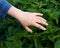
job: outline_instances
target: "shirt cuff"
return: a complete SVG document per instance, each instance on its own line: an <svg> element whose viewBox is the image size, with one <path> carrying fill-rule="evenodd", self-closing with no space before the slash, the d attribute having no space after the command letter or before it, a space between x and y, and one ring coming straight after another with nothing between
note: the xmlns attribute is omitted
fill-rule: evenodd
<svg viewBox="0 0 60 48"><path fill-rule="evenodd" d="M5 0L1 0L0 3L0 10L1 8L0 13L0 17L1 19L5 19L6 15L8 11L11 7L12 5Z"/></svg>

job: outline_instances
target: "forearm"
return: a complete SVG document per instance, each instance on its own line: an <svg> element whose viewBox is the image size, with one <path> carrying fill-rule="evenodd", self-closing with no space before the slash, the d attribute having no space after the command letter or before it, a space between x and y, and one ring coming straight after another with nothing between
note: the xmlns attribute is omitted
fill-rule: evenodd
<svg viewBox="0 0 60 48"><path fill-rule="evenodd" d="M16 8L17 7L12 6L8 11L8 15L9 15L17 19L21 17L19 17L23 12L23 11Z"/></svg>

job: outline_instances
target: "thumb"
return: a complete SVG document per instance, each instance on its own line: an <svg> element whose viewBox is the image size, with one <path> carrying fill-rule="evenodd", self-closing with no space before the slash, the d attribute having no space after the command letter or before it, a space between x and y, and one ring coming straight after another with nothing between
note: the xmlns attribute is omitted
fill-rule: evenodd
<svg viewBox="0 0 60 48"><path fill-rule="evenodd" d="M32 33L33 32L27 25L25 28L27 31Z"/></svg>

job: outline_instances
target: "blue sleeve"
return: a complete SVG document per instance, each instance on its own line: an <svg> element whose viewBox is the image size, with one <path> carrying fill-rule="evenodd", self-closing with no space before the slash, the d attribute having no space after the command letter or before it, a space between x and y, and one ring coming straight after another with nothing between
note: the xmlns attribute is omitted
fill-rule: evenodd
<svg viewBox="0 0 60 48"><path fill-rule="evenodd" d="M0 19L5 19L6 15L8 11L12 5L5 0L0 0Z"/></svg>

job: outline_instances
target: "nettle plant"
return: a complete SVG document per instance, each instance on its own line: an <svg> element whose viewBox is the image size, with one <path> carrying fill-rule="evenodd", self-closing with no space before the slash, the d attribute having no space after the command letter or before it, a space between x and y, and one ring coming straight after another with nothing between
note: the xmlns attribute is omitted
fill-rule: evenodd
<svg viewBox="0 0 60 48"><path fill-rule="evenodd" d="M31 26L30 28L34 31L33 32L32 34L27 32L22 26L19 21L18 21L12 17L9 17L8 14L5 20L0 20L0 48L60 48L60 21L59 23L60 17L60 0L7 0L14 5L16 7L24 11L33 12L37 12L45 14L43 15L43 19L44 17L46 19L49 25L46 27L48 29L45 31L43 31L37 28Z"/></svg>

